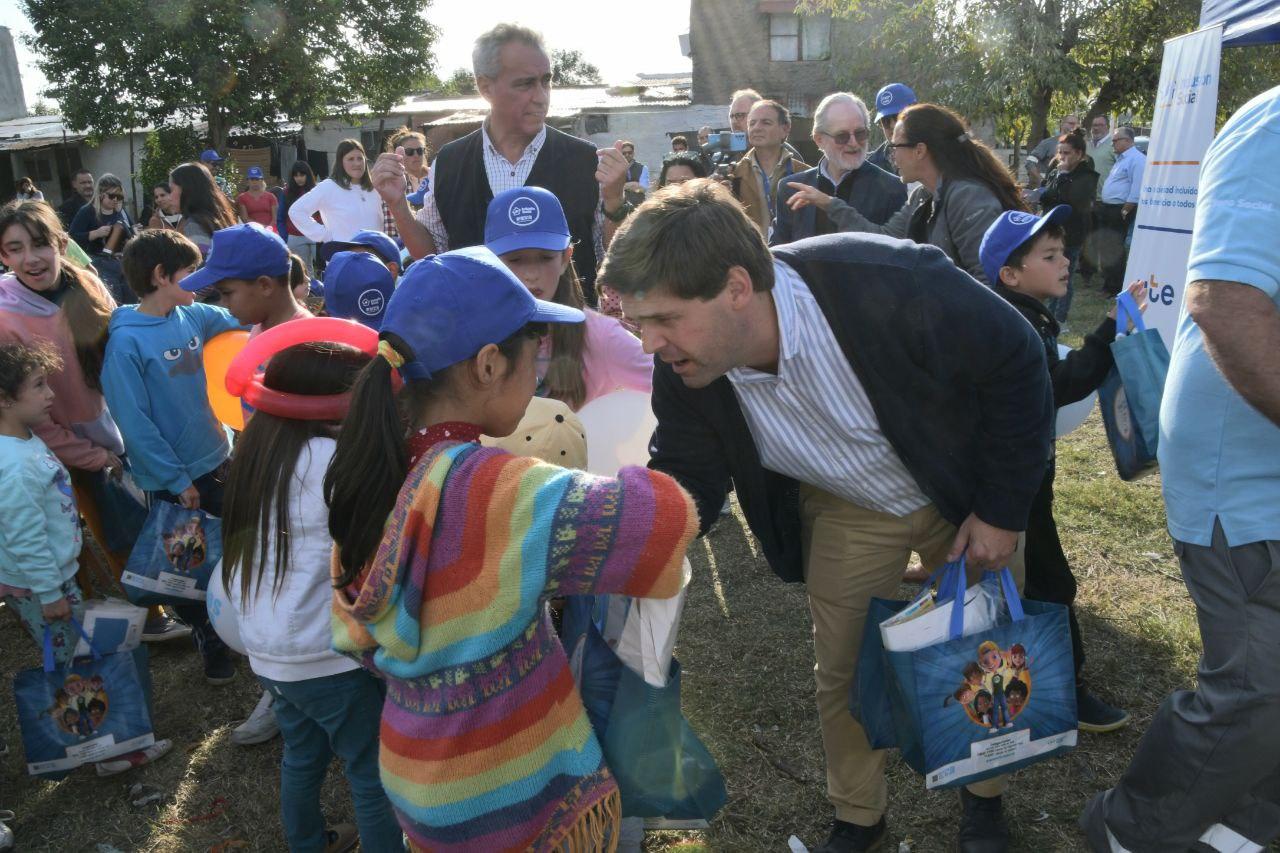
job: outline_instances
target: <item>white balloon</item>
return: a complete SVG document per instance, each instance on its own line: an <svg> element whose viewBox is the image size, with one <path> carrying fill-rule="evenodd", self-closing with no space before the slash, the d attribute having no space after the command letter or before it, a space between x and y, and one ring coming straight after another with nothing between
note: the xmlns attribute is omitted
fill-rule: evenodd
<svg viewBox="0 0 1280 853"><path fill-rule="evenodd" d="M230 648L243 655L247 655L240 633L240 625L237 611L231 602L222 580L222 564L220 560L215 567L208 583L206 602L209 618L217 634Z"/></svg>
<svg viewBox="0 0 1280 853"><path fill-rule="evenodd" d="M1055 437L1061 437L1068 434L1081 426L1091 413L1097 400L1097 395L1095 391L1082 400L1059 408L1056 415L1055 432ZM1059 358L1064 358L1072 351L1070 347L1059 345Z"/></svg>
<svg viewBox="0 0 1280 853"><path fill-rule="evenodd" d="M611 477L616 476L620 468L629 465L646 465L649 460L648 443L657 422L652 412L649 394L632 390L618 390L602 396L583 406L577 414L585 430L588 454L587 470L594 474Z"/></svg>

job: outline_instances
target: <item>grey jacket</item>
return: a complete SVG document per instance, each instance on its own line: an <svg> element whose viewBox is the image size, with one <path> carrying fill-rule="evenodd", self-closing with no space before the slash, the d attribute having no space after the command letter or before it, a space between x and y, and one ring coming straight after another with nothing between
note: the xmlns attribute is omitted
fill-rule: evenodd
<svg viewBox="0 0 1280 853"><path fill-rule="evenodd" d="M979 257L979 250L983 236L990 225L1002 213L1002 206L990 189L982 183L966 179L945 182L938 187L938 195L927 222L927 242L943 250L956 264L981 282L989 285ZM905 204L883 225L878 225L863 217L856 209L837 198L833 199L827 214L841 231L860 231L882 234L903 239L911 237L910 228L915 212L932 197L924 187L918 187L908 198Z"/></svg>

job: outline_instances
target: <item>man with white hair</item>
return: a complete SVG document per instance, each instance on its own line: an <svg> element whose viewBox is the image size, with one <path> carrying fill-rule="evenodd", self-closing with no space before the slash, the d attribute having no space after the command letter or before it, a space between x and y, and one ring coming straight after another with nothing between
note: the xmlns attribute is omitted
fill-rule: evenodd
<svg viewBox="0 0 1280 853"><path fill-rule="evenodd" d="M478 90L491 107L480 128L442 147L433 164L431 187L416 218L406 201L403 156L398 153L382 153L371 171L371 180L387 205L407 249L414 258L482 244L488 203L500 192L523 186L540 186L553 192L562 203L575 245L574 262L589 304L596 304L594 280L608 234L630 211L622 191L628 163L616 146L599 151L591 144L546 125L551 89L551 63L539 33L515 24L500 24L478 37L473 52L473 69Z"/></svg>
<svg viewBox="0 0 1280 853"><path fill-rule="evenodd" d="M870 125L868 108L860 98L847 92L838 92L825 97L815 111L812 138L823 155L817 166L795 175L780 188L774 225L770 240L771 245L779 245L812 236L836 232L838 228L827 215L832 199L838 198L857 209L866 218L878 224L886 222L906 201L906 190L900 179L867 161ZM809 188L815 202L793 211L786 201L803 187Z"/></svg>

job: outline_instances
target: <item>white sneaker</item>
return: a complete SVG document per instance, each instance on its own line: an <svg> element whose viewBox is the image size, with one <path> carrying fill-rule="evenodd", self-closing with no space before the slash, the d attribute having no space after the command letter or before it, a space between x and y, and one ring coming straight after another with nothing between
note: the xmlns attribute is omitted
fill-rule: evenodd
<svg viewBox="0 0 1280 853"><path fill-rule="evenodd" d="M272 707L272 694L264 690L254 710L246 721L240 725L232 732L231 742L240 746L249 746L264 743L276 737L280 731Z"/></svg>
<svg viewBox="0 0 1280 853"><path fill-rule="evenodd" d="M152 746L96 763L96 771L98 776L103 777L115 775L156 760L168 753L172 747L172 742L169 738L156 741Z"/></svg>
<svg viewBox="0 0 1280 853"><path fill-rule="evenodd" d="M0 810L0 851L9 851L14 849L15 845L15 839L12 830L7 826L7 822L15 820L15 816L14 812L7 810Z"/></svg>

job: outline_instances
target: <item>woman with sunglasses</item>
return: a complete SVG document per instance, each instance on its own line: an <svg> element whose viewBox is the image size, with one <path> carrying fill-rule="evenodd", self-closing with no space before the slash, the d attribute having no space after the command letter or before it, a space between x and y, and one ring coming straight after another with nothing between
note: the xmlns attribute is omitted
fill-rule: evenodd
<svg viewBox="0 0 1280 853"><path fill-rule="evenodd" d="M901 208L907 197L906 189L896 177L867 161L870 119L866 104L855 95L840 91L824 98L815 111L812 137L823 156L816 167L796 174L779 189L779 201L770 243L776 245L840 230L827 213L825 204L810 203L793 210L787 203L802 188L852 206L871 222L882 225Z"/></svg>
<svg viewBox="0 0 1280 853"><path fill-rule="evenodd" d="M989 284L979 259L980 242L990 224L1005 210L1027 210L1013 176L985 144L971 136L960 116L945 107L920 102L903 110L893 131L891 142L902 184L920 183L897 212L884 224L873 222L854 206L811 187L799 187L787 201L793 214L812 204L828 215L838 231L859 231L877 233L934 245L946 252L955 264L983 283Z"/></svg>
<svg viewBox="0 0 1280 853"><path fill-rule="evenodd" d="M93 200L78 211L70 226L71 237L90 255L93 264L118 305L137 303L137 298L125 283L119 255L128 239L133 236L134 227L124 209L125 194L120 179L108 172L98 178Z"/></svg>

